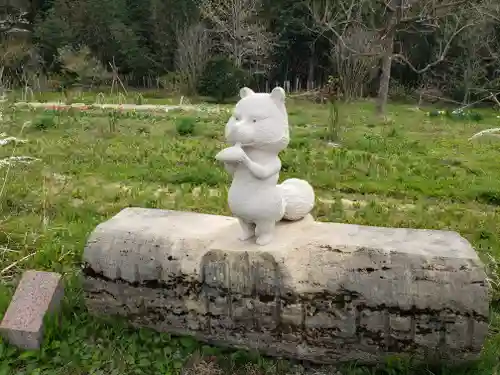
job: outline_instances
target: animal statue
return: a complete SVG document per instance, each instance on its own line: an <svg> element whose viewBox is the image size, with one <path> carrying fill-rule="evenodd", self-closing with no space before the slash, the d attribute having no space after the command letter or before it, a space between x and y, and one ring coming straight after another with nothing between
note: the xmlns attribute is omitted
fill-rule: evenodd
<svg viewBox="0 0 500 375"><path fill-rule="evenodd" d="M276 223L284 219L294 221L304 218L314 207L315 196L313 188L306 180L291 178L278 185L281 162L278 154L287 147L290 140L288 118L285 103L285 91L279 87L274 88L271 93L256 93L245 87L240 90L240 100L236 105L234 111L225 128L225 139L231 146L219 152L215 158L224 163L225 168L232 177L232 182L228 194L229 207L234 216L238 218L242 231L241 240L247 240L255 236L257 245L268 245L272 240Z"/></svg>

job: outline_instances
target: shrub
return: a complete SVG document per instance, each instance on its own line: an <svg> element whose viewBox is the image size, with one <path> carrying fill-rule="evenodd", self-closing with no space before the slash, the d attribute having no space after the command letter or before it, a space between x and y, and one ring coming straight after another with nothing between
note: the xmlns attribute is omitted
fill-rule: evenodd
<svg viewBox="0 0 500 375"><path fill-rule="evenodd" d="M56 126L56 122L55 115L50 113L45 113L33 120L33 125L35 129L40 130L44 130L55 127Z"/></svg>
<svg viewBox="0 0 500 375"><path fill-rule="evenodd" d="M176 121L176 129L178 134L182 136L193 135L195 131L196 125L196 118L190 117L178 117Z"/></svg>
<svg viewBox="0 0 500 375"><path fill-rule="evenodd" d="M173 93L179 93L185 83L183 77L179 73L175 72L170 72L160 77L160 83L162 87L166 92ZM150 97L153 98L162 98L165 96L159 96L157 97ZM147 93L148 97L152 93Z"/></svg>
<svg viewBox="0 0 500 375"><path fill-rule="evenodd" d="M394 80L391 80L389 88L389 91L388 95L391 100L399 102L410 102L414 100L412 97L411 89L410 89L406 87L402 84Z"/></svg>
<svg viewBox="0 0 500 375"><path fill-rule="evenodd" d="M226 58L222 57L218 57L208 62L203 71L197 86L197 90L200 95L213 97L218 102L222 102L227 99L236 95L241 87L245 86L247 80L246 73L242 69L235 66L233 62Z"/></svg>
<svg viewBox="0 0 500 375"><path fill-rule="evenodd" d="M119 111L115 110L111 110L108 114L108 119L109 131L111 132L115 132L117 127L116 126L118 121L121 116L121 114Z"/></svg>
<svg viewBox="0 0 500 375"><path fill-rule="evenodd" d="M58 59L63 69L63 73L62 77L64 89L69 89L74 83L98 83L104 80L112 77L112 73L107 70L106 66L101 63L98 58L96 58L88 47L84 46L78 49L75 49L70 46L65 46L58 49Z"/></svg>
<svg viewBox="0 0 500 375"><path fill-rule="evenodd" d="M105 104L106 102L106 98L104 94L104 93L101 92L96 95L95 102L97 104Z"/></svg>
<svg viewBox="0 0 500 375"><path fill-rule="evenodd" d="M328 103L329 110L329 114L327 130L327 140L330 142L335 142L335 143L340 141L340 134L341 130L339 118L339 107L337 101L337 96L335 88L338 85L339 79L334 77L330 76L328 82L329 86L328 90L326 94Z"/></svg>
<svg viewBox="0 0 500 375"><path fill-rule="evenodd" d="M135 104L138 105L143 105L144 103L144 96L140 93L138 93L135 97Z"/></svg>

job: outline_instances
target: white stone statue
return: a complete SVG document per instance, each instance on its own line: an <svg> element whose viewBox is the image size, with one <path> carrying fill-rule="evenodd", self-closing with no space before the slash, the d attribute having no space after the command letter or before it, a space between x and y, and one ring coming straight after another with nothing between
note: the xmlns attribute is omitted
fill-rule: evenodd
<svg viewBox="0 0 500 375"><path fill-rule="evenodd" d="M314 190L307 181L299 179L289 179L278 185L281 163L278 154L287 147L290 139L289 134L288 117L285 105L285 91L277 86L271 93L255 93L247 87L240 89L241 100L237 103L233 114L226 125L225 132L226 141L232 145L218 153L215 158L224 163L226 169L233 177L228 196L229 208L238 219L243 230L240 240L247 240L255 236L257 245L266 245L272 241L275 224L283 219L295 221L304 218L313 208L315 199Z"/></svg>

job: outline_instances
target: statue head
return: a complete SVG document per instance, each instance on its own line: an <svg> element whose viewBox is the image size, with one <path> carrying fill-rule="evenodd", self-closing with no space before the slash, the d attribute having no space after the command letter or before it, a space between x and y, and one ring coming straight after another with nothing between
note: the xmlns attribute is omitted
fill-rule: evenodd
<svg viewBox="0 0 500 375"><path fill-rule="evenodd" d="M225 134L227 142L232 145L239 144L243 147L250 147L278 153L287 147L289 140L289 135L288 118L285 105L285 92L281 87L276 87L270 94L266 93L255 93L250 89L245 87L240 90L240 100L236 105L233 114L226 125Z"/></svg>

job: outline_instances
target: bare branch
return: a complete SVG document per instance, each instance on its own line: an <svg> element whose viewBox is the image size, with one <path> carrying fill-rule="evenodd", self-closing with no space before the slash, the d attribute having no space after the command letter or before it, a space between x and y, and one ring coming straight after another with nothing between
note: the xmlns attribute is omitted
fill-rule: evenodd
<svg viewBox="0 0 500 375"><path fill-rule="evenodd" d="M481 4L471 4L471 5L475 10L475 11L479 13L485 17L500 23L500 3L496 0L488 0L481 2Z"/></svg>
<svg viewBox="0 0 500 375"><path fill-rule="evenodd" d="M414 66L404 55L400 54L393 54L392 58L402 62L412 69L416 73L420 74L425 72L444 61L447 55L454 38L467 28L473 26L473 24L466 24L454 32L448 40L445 45L438 58L432 62L427 64L424 68L419 69Z"/></svg>
<svg viewBox="0 0 500 375"><path fill-rule="evenodd" d="M424 73L444 61L455 38L466 29L474 25L476 21L467 11L471 0L337 0L334 7L323 0L308 0L310 14L314 20L319 34L330 38L332 44L348 52L353 56L377 58L380 64L381 72L380 83L377 106L379 112L383 112L387 98L390 79L391 62L395 60L406 64L417 73ZM456 24L455 29L442 43L442 47L436 60L421 68L417 68L402 51L394 52L397 32L414 30L419 33L435 33L444 29L442 19L453 18ZM370 43L371 48L367 50L366 45L353 45L347 40L348 32L353 28L370 31L378 38Z"/></svg>

